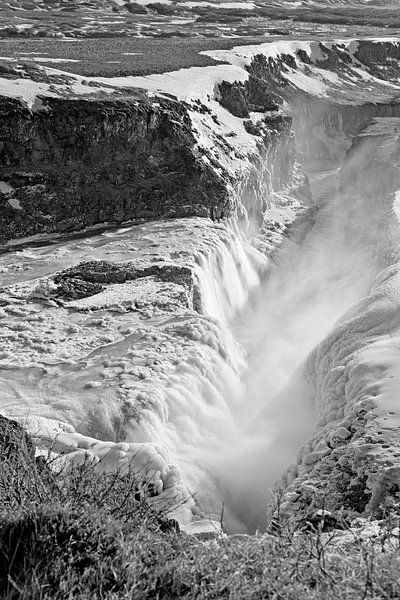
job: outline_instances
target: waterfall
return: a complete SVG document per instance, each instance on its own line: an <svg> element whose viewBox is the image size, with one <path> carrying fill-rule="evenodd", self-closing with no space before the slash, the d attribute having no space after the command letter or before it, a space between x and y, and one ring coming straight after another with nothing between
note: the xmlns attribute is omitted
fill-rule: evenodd
<svg viewBox="0 0 400 600"><path fill-rule="evenodd" d="M257 250L232 221L217 224L205 219L185 219L132 226L79 240L60 240L55 244L3 255L1 261L8 287L2 293L0 315L8 325L2 329L4 349L0 357L1 410L24 423L39 443L49 442L53 451L78 464L89 457L101 470L137 471L156 498L173 500L180 507L176 515L183 523L206 513L220 513L224 504L226 523L230 531L253 531L264 526L270 487L286 467L296 476L300 461L311 463L320 439L309 438L317 423L328 425L341 415L334 401L345 403L343 388L335 390L322 377L331 358L319 350L335 343L334 324L357 302L371 292L376 276L398 258L398 231L392 215L398 211L398 174L394 165L398 142L374 131L354 143L341 168L316 174L311 181L318 209L309 222L299 219L300 236L296 236L296 220L274 261ZM119 269L146 268L146 275L118 280L83 298L62 301L52 295L57 286L52 273L83 262L103 261L111 274ZM387 293L378 287L373 300L379 309L379 294Z"/></svg>

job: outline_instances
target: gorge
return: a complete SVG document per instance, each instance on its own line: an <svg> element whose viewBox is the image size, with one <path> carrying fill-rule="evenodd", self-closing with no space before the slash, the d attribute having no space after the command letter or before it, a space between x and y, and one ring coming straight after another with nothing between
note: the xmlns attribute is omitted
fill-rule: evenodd
<svg viewBox="0 0 400 600"><path fill-rule="evenodd" d="M1 293L0 412L20 422L36 442L38 453L76 464L91 460L100 471L135 472L156 503L165 503L184 530L208 521L217 529L222 510L228 532L252 532L265 528L270 489L280 490L280 514L299 521L313 510L341 511L345 518L376 516L397 505L400 480L397 391L399 225L400 47L396 39L346 40L330 41L280 41L204 52L221 63L158 75L85 78L46 67L26 68L9 63L0 83L0 187Z"/></svg>

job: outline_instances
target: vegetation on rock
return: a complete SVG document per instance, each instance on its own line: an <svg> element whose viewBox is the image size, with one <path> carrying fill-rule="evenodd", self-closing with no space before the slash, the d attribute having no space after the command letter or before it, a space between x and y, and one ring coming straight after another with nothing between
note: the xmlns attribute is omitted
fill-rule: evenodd
<svg viewBox="0 0 400 600"><path fill-rule="evenodd" d="M163 508L154 508L148 493L139 493L133 478L119 479L116 474L97 474L89 464L70 471L50 468L47 460L35 458L33 442L20 425L1 417L0 422L0 597L7 599L64 599L68 598L107 599L221 599L260 599L375 598L398 598L400 593L398 574L400 563L398 528L388 519L375 536L366 536L348 528L340 532L333 530L328 519L311 520L303 530L282 529L276 521L268 534L225 536L206 542L180 532L176 524L168 519Z"/></svg>

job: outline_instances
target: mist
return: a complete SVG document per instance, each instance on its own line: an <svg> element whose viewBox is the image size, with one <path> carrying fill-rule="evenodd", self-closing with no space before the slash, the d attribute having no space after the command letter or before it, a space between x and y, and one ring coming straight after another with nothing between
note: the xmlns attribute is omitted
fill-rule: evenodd
<svg viewBox="0 0 400 600"><path fill-rule="evenodd" d="M311 176L314 197L319 207L307 227L306 235L296 236L296 227L280 249L278 261L272 265L262 283L233 323L234 336L247 353L247 366L242 378L241 401L231 409L236 426L221 432L220 453L212 458L211 470L215 475L221 504L224 503L226 523L231 531L253 531L265 528L267 503L274 483L288 466L294 462L301 446L314 430L318 417L311 382L305 381L304 364L308 354L329 332L335 323L351 305L367 294L377 274L385 263L385 241L388 219L392 210L387 194L387 172L378 168L371 169L371 158L376 150L374 141L365 140L349 156L341 171L337 168Z"/></svg>

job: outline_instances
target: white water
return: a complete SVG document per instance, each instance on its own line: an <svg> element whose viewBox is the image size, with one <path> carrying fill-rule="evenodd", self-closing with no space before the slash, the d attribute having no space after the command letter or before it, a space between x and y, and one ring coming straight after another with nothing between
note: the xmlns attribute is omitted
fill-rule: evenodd
<svg viewBox="0 0 400 600"><path fill-rule="evenodd" d="M336 321L354 302L367 293L384 260L380 247L390 205L343 188L337 193L338 169L315 177L314 192L324 203L313 226L303 241L286 240L281 249L279 263L270 267L261 286L255 287L257 279L239 238L234 242L217 244L214 250L199 260L199 273L205 312L218 320L214 328L207 320L203 337L196 338L204 344L206 337L214 335L225 346L216 354L205 346L196 346L196 356L178 367L167 383L163 404L168 407L167 416L144 440L159 439L170 451L192 489L196 490L205 511L219 513L224 505L226 524L231 531L253 531L264 526L270 489L283 470L295 461L299 449L315 428L316 418L312 400L313 393L303 375L303 364L309 353L330 331ZM246 302L249 288L253 288L250 300ZM354 157L358 167L363 156ZM133 439L139 435L136 427Z"/></svg>
<svg viewBox="0 0 400 600"><path fill-rule="evenodd" d="M376 189L371 195L368 168L377 150L375 142L365 141L351 157L348 169L351 174L339 190L334 188L339 176L338 169L314 177L314 194L322 203L314 225L302 243L288 240L280 250L279 263L271 268L263 283L231 324L234 336L245 350L248 365L241 375L241 389L238 400L229 403L229 417L219 435L219 448L205 459L208 463L207 469L214 475L217 482L217 502L224 502L227 524L235 531L263 528L270 489L283 470L295 461L299 449L313 431L317 420L312 391L304 377L303 366L310 351L328 335L335 323L355 302L368 293L379 271L385 267L391 245L390 232L392 213L392 198L383 187L379 195L379 182L375 181ZM377 167L373 176L384 180L388 175ZM380 148L383 156L386 152L384 143ZM328 403L328 410L335 411Z"/></svg>
<svg viewBox="0 0 400 600"><path fill-rule="evenodd" d="M20 312L7 313L12 334L4 341L16 347L14 359L35 356L35 368L13 365L11 352L1 366L2 412L24 419L27 415L64 422L86 435L80 437L68 430L59 444L62 451L79 456L89 451L109 468L136 463L142 469L148 460L146 479L161 495L179 489L178 498L183 498L181 475L167 464L178 465L184 480L206 511L219 513L225 504L225 519L231 531L253 530L264 525L269 489L282 471L295 460L298 449L316 424L311 392L301 369L309 352L328 334L337 319L357 300L367 293L376 274L385 264L392 205L384 194L378 198L361 187L356 193L352 179L336 194L337 170L315 177L315 191L323 203L315 223L303 241L286 240L280 252L279 264L270 267L260 286L259 275L267 263L233 227L196 225L202 221L129 228L78 242L61 242L54 248L20 252L15 263L9 254L1 259L9 283L28 281L84 259L96 258L133 259L141 247L152 256L154 244L161 243L158 253L185 257L187 227L194 242L194 269L199 281L204 316L173 306L168 314L153 312L164 290L148 282L148 287L123 287L74 303L74 310L94 311L94 315L55 308L44 308L39 311L27 304L23 285L11 295ZM121 421L121 401L127 408L141 406L141 420L129 419L123 422L124 445L104 441L121 435L114 424ZM35 355L37 338L48 331L61 336L50 357ZM126 299L135 294L142 304L149 303L148 318L138 321L134 312L126 312ZM366 157L377 150L367 143L352 157L355 173L362 174ZM65 332L71 324L81 333L71 345ZM102 343L99 328L114 339ZM180 241L176 247L162 246L172 239ZM29 319L29 327L22 331L21 323ZM18 346L21 330L25 340L22 346ZM327 197L322 188L333 190Z"/></svg>

